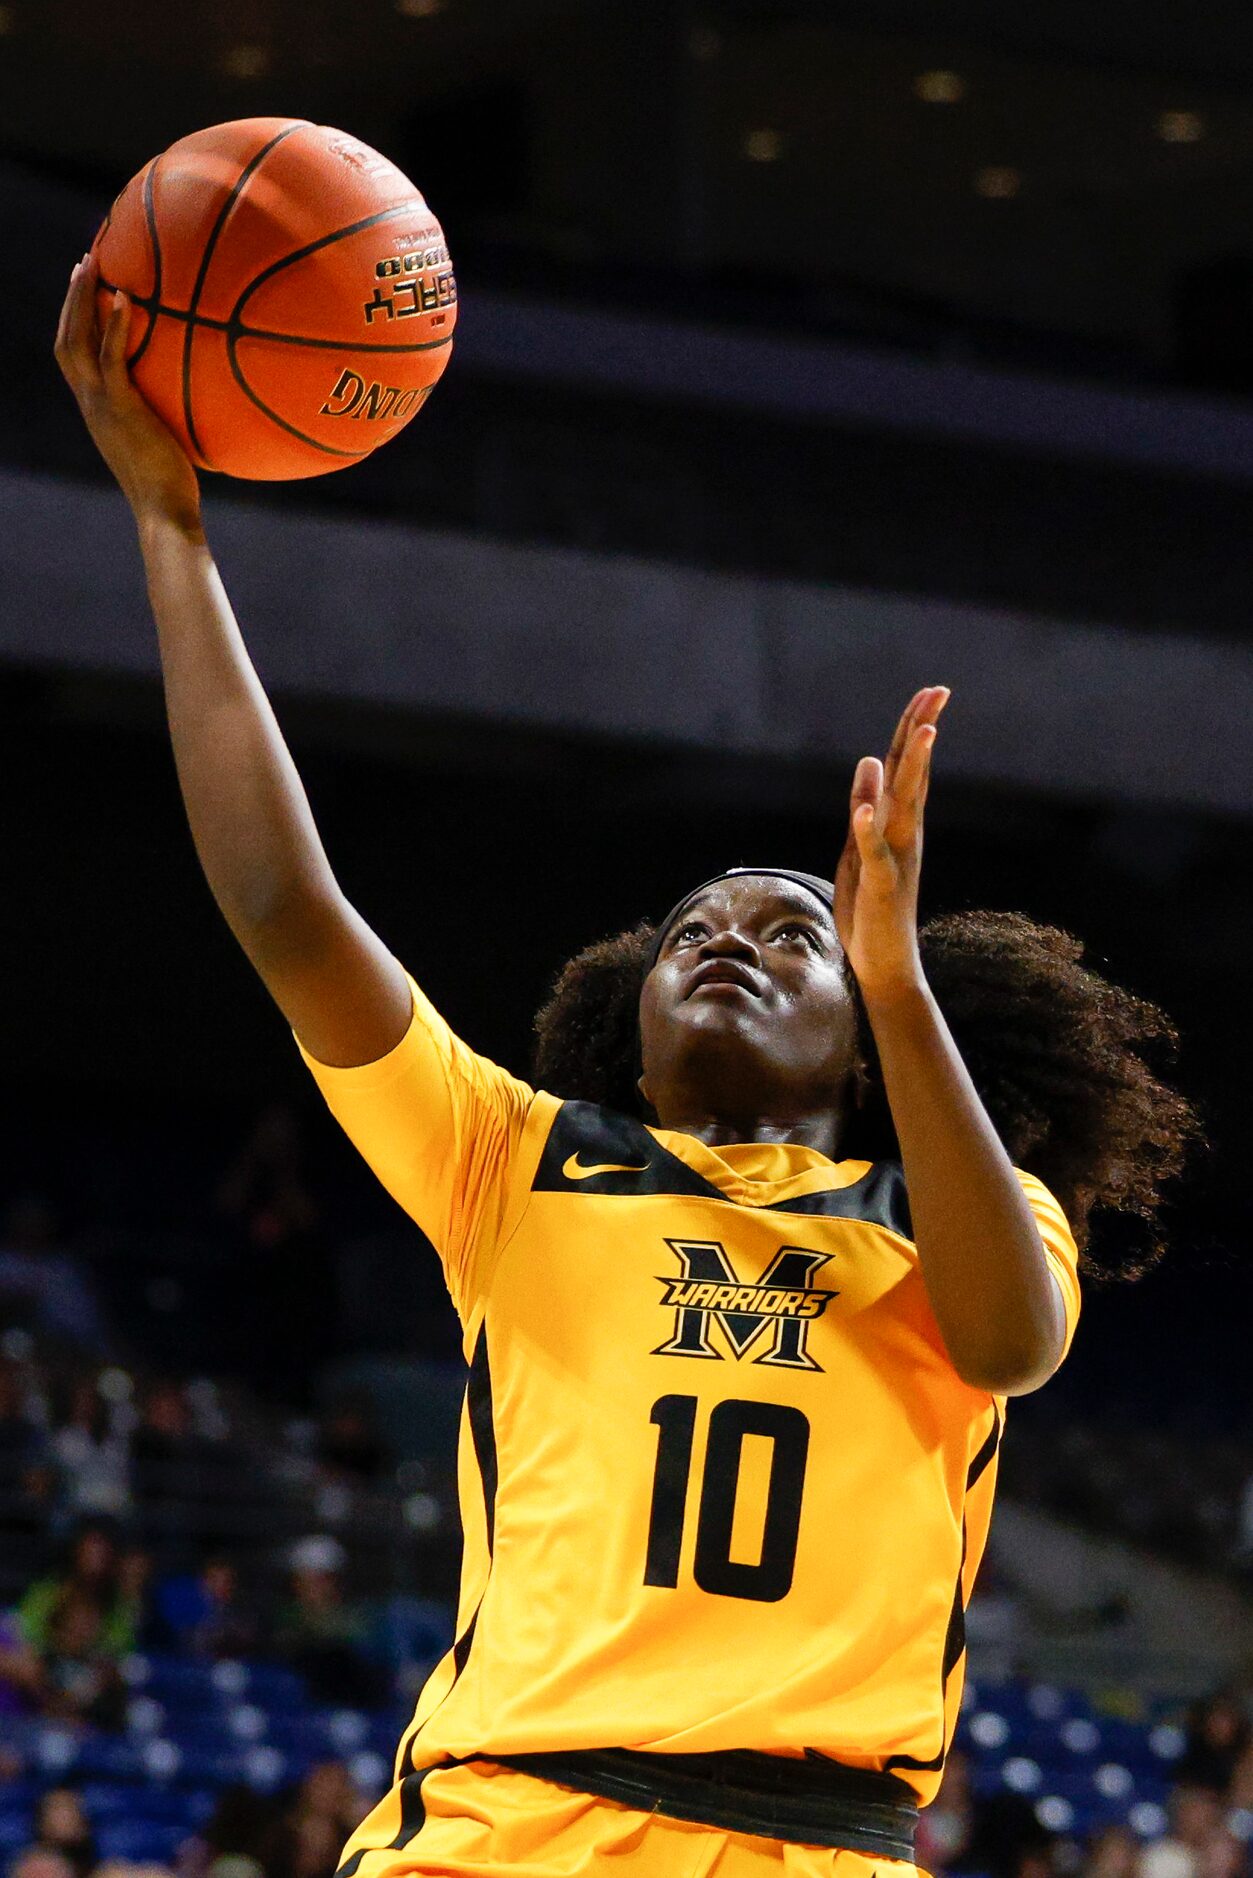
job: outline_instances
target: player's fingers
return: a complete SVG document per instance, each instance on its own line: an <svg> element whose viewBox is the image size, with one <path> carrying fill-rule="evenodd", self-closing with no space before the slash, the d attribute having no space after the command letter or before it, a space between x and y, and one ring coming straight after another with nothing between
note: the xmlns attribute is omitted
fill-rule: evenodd
<svg viewBox="0 0 1253 1878"><path fill-rule="evenodd" d="M931 752L937 734L934 724L915 725L900 763L881 821L885 837L892 848L899 852L909 848L920 836Z"/></svg>
<svg viewBox="0 0 1253 1878"><path fill-rule="evenodd" d="M934 687L932 697L919 715L919 724L929 726L933 733L927 741L921 757L920 770L915 789L916 802L920 812L925 803L929 784L932 755L935 741L938 719L948 703L951 693L948 687Z"/></svg>
<svg viewBox="0 0 1253 1878"><path fill-rule="evenodd" d="M949 688L942 686L928 686L916 693L901 720L886 769L886 779L889 790L896 788L899 770L914 731L924 723L934 725L950 696Z"/></svg>
<svg viewBox="0 0 1253 1878"><path fill-rule="evenodd" d="M882 792L883 780L882 766L877 758L865 757L856 766L850 790L849 820L840 862L837 871L837 891L840 880L844 879L846 884L856 872L860 850L856 832L856 823L859 810L864 806L869 806L872 813L876 810Z"/></svg>
<svg viewBox="0 0 1253 1878"><path fill-rule="evenodd" d="M131 389L126 360L126 348L130 321L131 303L123 290L119 289L114 294L106 320L100 348L100 366L107 387L112 395L125 394Z"/></svg>
<svg viewBox="0 0 1253 1878"><path fill-rule="evenodd" d="M895 730L884 766L890 770L894 769L902 753L917 710L921 701L926 695L926 687L916 692L902 713Z"/></svg>
<svg viewBox="0 0 1253 1878"><path fill-rule="evenodd" d="M933 722L921 722L914 725L900 762L893 792L899 801L909 801L915 795L925 773L930 751L938 733Z"/></svg>
<svg viewBox="0 0 1253 1878"><path fill-rule="evenodd" d="M98 343L94 296L95 267L86 255L73 272L63 311L63 323L58 333L59 362L66 377L76 390L99 384Z"/></svg>
<svg viewBox="0 0 1253 1878"><path fill-rule="evenodd" d="M70 302L80 263L75 263L70 273L69 282L59 315L54 345L54 355L59 363L63 357L66 345L69 317Z"/></svg>
<svg viewBox="0 0 1253 1878"><path fill-rule="evenodd" d="M77 326L80 320L81 294L79 285L84 261L80 258L71 269L68 285L60 313L54 347L54 352L63 369L70 362Z"/></svg>
<svg viewBox="0 0 1253 1878"><path fill-rule="evenodd" d="M855 822L859 809L868 804L873 812L877 811L883 795L885 778L884 765L874 756L860 758L855 770L850 792L850 825Z"/></svg>
<svg viewBox="0 0 1253 1878"><path fill-rule="evenodd" d="M925 723L936 724L951 695L949 688L944 686L934 686L928 688L924 698L915 712L915 725Z"/></svg>
<svg viewBox="0 0 1253 1878"><path fill-rule="evenodd" d="M872 879L878 884L876 891L882 891L885 881L891 878L881 872L883 865L892 861L892 849L878 823L877 813L873 805L864 801L857 806L852 817L851 832L857 849L859 869L871 871Z"/></svg>

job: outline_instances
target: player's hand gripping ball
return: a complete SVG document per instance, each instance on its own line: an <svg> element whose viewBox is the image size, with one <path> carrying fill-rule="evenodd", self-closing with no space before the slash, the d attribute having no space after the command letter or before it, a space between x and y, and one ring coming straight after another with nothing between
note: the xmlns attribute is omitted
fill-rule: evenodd
<svg viewBox="0 0 1253 1878"><path fill-rule="evenodd" d="M182 443L196 466L258 481L303 478L348 466L390 439L418 412L448 362L456 316L456 287L443 233L418 190L392 162L346 133L302 120L254 118L220 124L186 136L155 158L123 189L96 237L98 311L102 329L118 287L132 299L126 355L135 386Z"/></svg>

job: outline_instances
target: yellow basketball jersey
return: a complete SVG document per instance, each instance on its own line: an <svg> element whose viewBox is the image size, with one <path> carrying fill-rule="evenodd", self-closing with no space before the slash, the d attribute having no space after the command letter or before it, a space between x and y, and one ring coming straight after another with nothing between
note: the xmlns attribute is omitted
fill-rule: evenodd
<svg viewBox="0 0 1253 1878"><path fill-rule="evenodd" d="M1005 1403L957 1377L926 1299L899 1165L833 1161L803 1146L739 1144L716 1149L606 1109L537 1092L466 1048L413 984L414 1018L404 1040L376 1064L335 1070L304 1056L335 1115L382 1182L436 1245L464 1330L469 1376L458 1461L465 1543L456 1645L429 1678L402 1746L399 1773L467 1756L618 1747L673 1753L734 1749L829 1755L845 1765L899 1773L925 1802L935 1791L961 1694L965 1606L986 1538ZM1036 1178L1020 1174L1066 1306L1069 1342L1079 1309L1075 1245L1060 1208Z"/></svg>

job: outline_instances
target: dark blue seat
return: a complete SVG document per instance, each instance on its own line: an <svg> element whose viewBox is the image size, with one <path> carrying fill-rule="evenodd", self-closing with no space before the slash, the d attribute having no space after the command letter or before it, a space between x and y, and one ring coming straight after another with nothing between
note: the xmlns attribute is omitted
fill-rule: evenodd
<svg viewBox="0 0 1253 1878"><path fill-rule="evenodd" d="M22 1850L30 1841L33 1831L33 1813L27 1808L13 1809L6 1806L0 1813L0 1853L11 1854Z"/></svg>
<svg viewBox="0 0 1253 1878"><path fill-rule="evenodd" d="M98 1846L102 1857L145 1862L169 1863L175 1856L179 1847L189 1835L186 1826L133 1817L106 1822L97 1831Z"/></svg>
<svg viewBox="0 0 1253 1878"><path fill-rule="evenodd" d="M145 1769L140 1744L132 1737L97 1734L90 1734L83 1737L79 1746L75 1764L78 1771L89 1779L108 1781L126 1781L142 1779Z"/></svg>

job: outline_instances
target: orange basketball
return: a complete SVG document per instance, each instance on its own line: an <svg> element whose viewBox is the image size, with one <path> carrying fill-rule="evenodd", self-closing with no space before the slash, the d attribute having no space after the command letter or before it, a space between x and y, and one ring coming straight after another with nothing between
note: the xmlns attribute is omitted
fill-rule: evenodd
<svg viewBox="0 0 1253 1878"><path fill-rule="evenodd" d="M417 189L387 158L341 131L302 120L257 117L216 125L182 138L150 162L121 192L96 237L101 323L117 286L133 298L127 353L135 384L201 467L259 481L303 478L345 467L389 440L418 412L448 362L456 316L456 286L442 230Z"/></svg>

